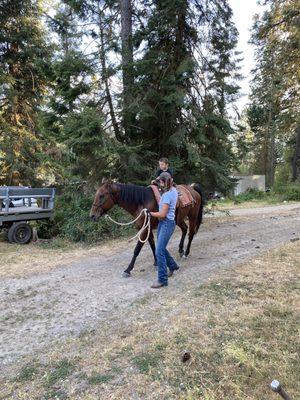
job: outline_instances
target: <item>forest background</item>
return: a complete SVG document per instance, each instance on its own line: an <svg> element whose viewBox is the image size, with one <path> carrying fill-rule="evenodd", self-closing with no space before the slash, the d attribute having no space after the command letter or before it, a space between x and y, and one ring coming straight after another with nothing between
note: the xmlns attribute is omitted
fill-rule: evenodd
<svg viewBox="0 0 300 400"><path fill-rule="evenodd" d="M45 228L43 235L64 235L74 240L93 241L114 232L104 221L96 227L87 222L88 211L95 188L105 176L124 182L148 184L154 173L158 158L166 155L170 160L177 182L200 182L206 192L217 191L228 195L234 185L233 174L265 174L267 187L291 200L300 199L299 169L300 162L299 81L300 6L296 0L261 0L262 13L254 17L251 41L255 49L255 67L252 73L250 101L240 113L236 106L240 93L239 83L241 79L240 66L243 55L237 51L238 32L234 24L232 10L227 0L63 0L59 1L33 0L0 0L0 185L56 186L59 194L55 222Z"/></svg>

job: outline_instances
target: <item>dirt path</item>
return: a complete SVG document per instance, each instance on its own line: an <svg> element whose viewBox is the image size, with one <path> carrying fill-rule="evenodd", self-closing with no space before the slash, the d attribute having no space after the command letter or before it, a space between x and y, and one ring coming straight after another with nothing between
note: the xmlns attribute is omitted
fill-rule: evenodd
<svg viewBox="0 0 300 400"><path fill-rule="evenodd" d="M107 254L107 247L100 248L98 256L85 257L78 261L50 272L21 278L5 278L0 283L0 347L1 361L5 364L15 361L22 356L47 347L52 343L81 333L107 322L108 318L125 312L132 303L140 298L154 292L149 288L157 273L152 265L152 256L148 245L143 251L136 265L132 278L126 280L120 276L132 256L133 244L126 245L122 242L118 252ZM221 223L205 223L194 241L190 260L180 261L181 269L171 281L167 290L172 290L172 285L181 286L186 291L186 285L191 279L201 282L213 274L216 270L231 267L261 253L297 238L300 234L300 204L241 210L235 210L230 213L237 218L226 217ZM179 231L171 242L170 248L174 255L177 251Z"/></svg>

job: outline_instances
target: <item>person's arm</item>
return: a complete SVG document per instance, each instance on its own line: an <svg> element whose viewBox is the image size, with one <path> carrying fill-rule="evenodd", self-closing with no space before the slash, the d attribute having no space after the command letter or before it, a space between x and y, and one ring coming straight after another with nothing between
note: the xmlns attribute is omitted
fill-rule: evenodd
<svg viewBox="0 0 300 400"><path fill-rule="evenodd" d="M151 180L151 184L154 185L152 184L156 185L155 184L157 185L158 178L160 175L160 170L157 170L155 174L155 179Z"/></svg>
<svg viewBox="0 0 300 400"><path fill-rule="evenodd" d="M165 218L167 215L169 208L169 204L165 203L162 206L162 207L161 211L157 212L150 212L150 215L156 218Z"/></svg>
<svg viewBox="0 0 300 400"><path fill-rule="evenodd" d="M155 180L159 177L162 171L159 169L156 171L155 178Z"/></svg>

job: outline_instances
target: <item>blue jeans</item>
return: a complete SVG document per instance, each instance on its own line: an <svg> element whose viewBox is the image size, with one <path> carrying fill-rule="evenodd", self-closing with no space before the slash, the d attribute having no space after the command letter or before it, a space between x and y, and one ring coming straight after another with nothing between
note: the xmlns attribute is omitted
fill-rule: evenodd
<svg viewBox="0 0 300 400"><path fill-rule="evenodd" d="M158 281L164 285L168 285L168 278L167 267L172 271L179 269L175 261L171 256L166 248L167 245L175 229L176 224L174 220L170 220L166 218L159 222L157 236L156 256L157 260L158 268Z"/></svg>

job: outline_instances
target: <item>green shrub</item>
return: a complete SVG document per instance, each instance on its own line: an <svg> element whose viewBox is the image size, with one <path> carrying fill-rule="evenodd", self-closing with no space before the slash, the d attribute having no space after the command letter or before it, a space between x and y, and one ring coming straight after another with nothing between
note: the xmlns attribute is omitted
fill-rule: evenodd
<svg viewBox="0 0 300 400"><path fill-rule="evenodd" d="M42 221L38 221L33 225L36 225L38 234L39 239L50 239L60 234L59 228L56 222L52 220L40 220Z"/></svg>
<svg viewBox="0 0 300 400"><path fill-rule="evenodd" d="M287 185L279 185L274 188L274 193L280 195L282 199L282 200L291 201L300 201L300 183L295 183L291 184L291 183Z"/></svg>
<svg viewBox="0 0 300 400"><path fill-rule="evenodd" d="M110 237L118 237L123 236L135 231L133 227L121 227L116 225L102 217L97 223L90 220L89 214L94 195L85 195L79 190L67 188L61 195L57 195L55 207L55 216L53 221L38 223L38 234L40 238L50 238L59 235L73 242L80 242L93 243L98 242ZM116 206L109 213L116 221L130 221L132 218L126 212Z"/></svg>
<svg viewBox="0 0 300 400"><path fill-rule="evenodd" d="M237 202L242 202L254 200L259 199L259 200L263 199L267 197L267 193L264 192L255 188L249 188L244 192L234 197L234 200Z"/></svg>

